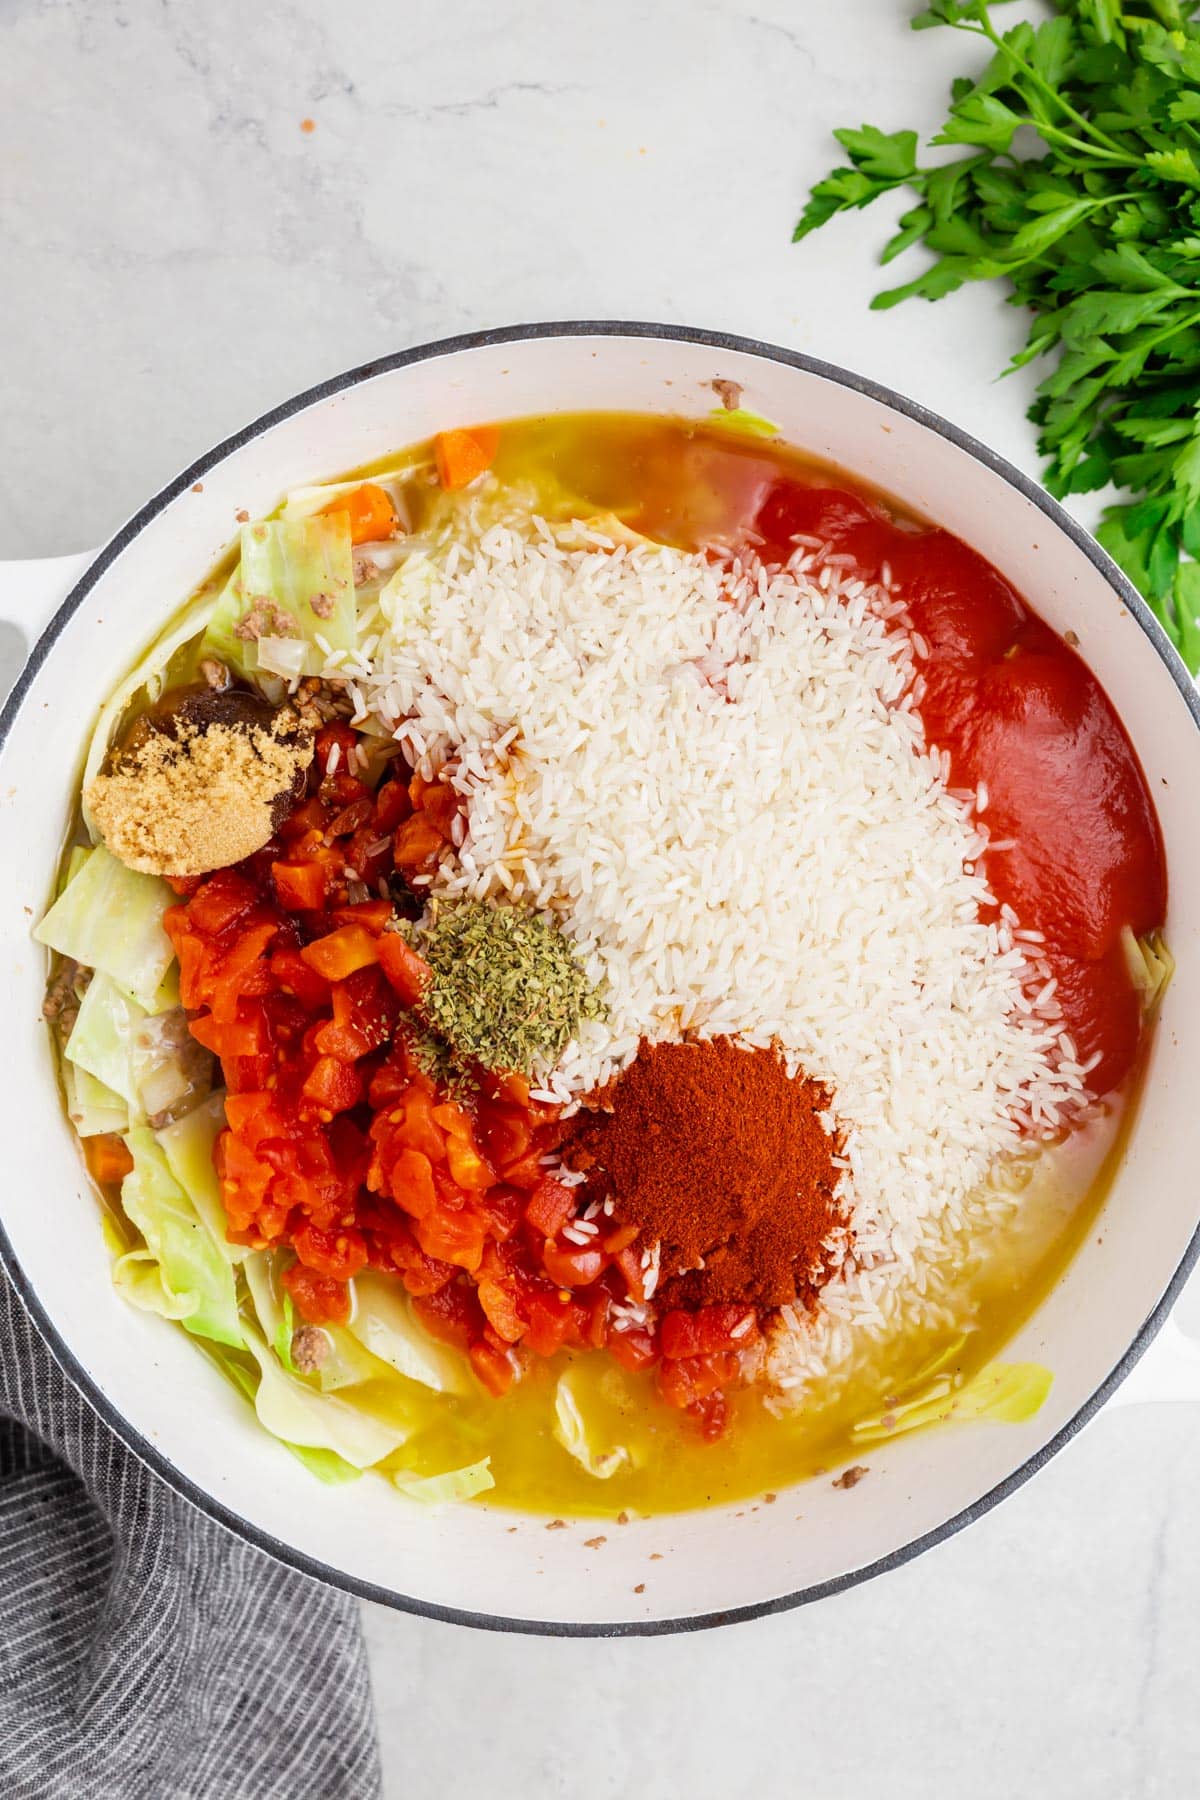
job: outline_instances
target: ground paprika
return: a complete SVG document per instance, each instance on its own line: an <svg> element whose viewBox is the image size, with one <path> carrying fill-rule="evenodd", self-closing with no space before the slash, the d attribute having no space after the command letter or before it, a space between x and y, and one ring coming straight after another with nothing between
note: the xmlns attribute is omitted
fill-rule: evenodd
<svg viewBox="0 0 1200 1800"><path fill-rule="evenodd" d="M848 1236L835 1199L839 1142L822 1121L831 1101L827 1089L801 1073L791 1076L775 1050L743 1047L727 1037L694 1042L643 1043L638 1057L606 1096L610 1111L583 1115L567 1156L588 1173L589 1187L609 1198L617 1221L641 1226L643 1242L661 1244L657 1304L692 1309L735 1300L771 1308L797 1299L808 1304L841 1261Z"/></svg>

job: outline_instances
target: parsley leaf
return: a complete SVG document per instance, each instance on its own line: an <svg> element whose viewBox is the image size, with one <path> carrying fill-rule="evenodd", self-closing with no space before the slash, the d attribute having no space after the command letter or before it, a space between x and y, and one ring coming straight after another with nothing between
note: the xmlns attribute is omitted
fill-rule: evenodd
<svg viewBox="0 0 1200 1800"><path fill-rule="evenodd" d="M1023 20L1002 31L994 19L1005 0L932 0L912 22L915 28L947 27L977 40L983 55L975 69L953 81L946 121L930 142L964 152L923 168L915 132L863 126L834 133L850 161L814 186L794 234L799 241L835 215L904 188L915 197L879 258L885 265L921 246L929 259L913 277L874 296L877 310L914 297L936 301L970 281L1002 279L1030 316L1028 338L1012 366L1036 362L1043 373L1031 411L1048 485L1060 498L1116 485L1121 499L1106 508L1098 536L1146 597L1193 672L1200 670L1200 23L1200 0L1055 0L1055 16L1035 26Z"/></svg>

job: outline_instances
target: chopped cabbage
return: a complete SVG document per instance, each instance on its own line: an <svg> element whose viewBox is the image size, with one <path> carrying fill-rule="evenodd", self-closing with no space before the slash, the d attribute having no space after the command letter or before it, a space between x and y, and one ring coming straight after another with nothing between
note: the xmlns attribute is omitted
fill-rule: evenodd
<svg viewBox="0 0 1200 1800"><path fill-rule="evenodd" d="M570 1368L560 1376L555 1393L555 1437L562 1447L592 1476L601 1480L609 1479L629 1458L629 1451L618 1444L602 1450L593 1449L580 1405L573 1388Z"/></svg>
<svg viewBox="0 0 1200 1800"><path fill-rule="evenodd" d="M429 454L414 454L395 467L381 473L364 475L345 480L301 487L288 491L280 517L288 521L306 518L320 512L339 496L353 492L368 481L385 489L403 518L403 498L394 485L408 481L421 468L434 468L434 459Z"/></svg>
<svg viewBox="0 0 1200 1800"><path fill-rule="evenodd" d="M710 425L737 435L763 439L777 438L782 435L779 425L752 410L741 407L730 409L719 407L709 414Z"/></svg>
<svg viewBox="0 0 1200 1800"><path fill-rule="evenodd" d="M390 1454L407 1440L408 1428L384 1422L334 1393L323 1393L284 1369L265 1339L248 1324L243 1335L260 1369L260 1379L254 1397L255 1409L263 1426L290 1446L332 1452L357 1469L365 1469Z"/></svg>
<svg viewBox="0 0 1200 1800"><path fill-rule="evenodd" d="M61 1066L68 1113L76 1133L80 1138L111 1133L123 1134L129 1127L129 1111L124 1099L86 1069L65 1060Z"/></svg>
<svg viewBox="0 0 1200 1800"><path fill-rule="evenodd" d="M296 1324L291 1298L278 1280L283 1267L278 1256L262 1250L249 1256L244 1265L244 1272L261 1329L286 1370L299 1375L292 1358L291 1343ZM373 1379L386 1372L344 1327L333 1325L318 1326L325 1343L325 1354L309 1380L314 1380L322 1392L329 1393Z"/></svg>
<svg viewBox="0 0 1200 1800"><path fill-rule="evenodd" d="M185 1323L194 1310L194 1300L192 1294L172 1292L163 1279L162 1269L154 1253L147 1248L136 1248L118 1256L112 1266L113 1285L124 1300L141 1310L156 1313L169 1320Z"/></svg>
<svg viewBox="0 0 1200 1800"><path fill-rule="evenodd" d="M131 1252L137 1264L155 1262L158 1288L153 1309L180 1320L191 1334L240 1347L244 1340L238 1313L234 1273L220 1246L175 1177L155 1136L146 1126L133 1126L124 1138L135 1165L121 1185L122 1209L145 1239L145 1252ZM126 1282L125 1291L144 1307L154 1292L154 1276L148 1267L137 1276L138 1298Z"/></svg>
<svg viewBox="0 0 1200 1800"><path fill-rule="evenodd" d="M1121 940L1131 981L1141 996L1143 1012L1148 1015L1157 1007L1174 973L1175 963L1161 931L1152 932L1139 939L1128 925L1122 928Z"/></svg>
<svg viewBox="0 0 1200 1800"><path fill-rule="evenodd" d="M178 1006L137 1022L132 1033L132 1057L134 1076L140 1106L150 1120L181 1114L211 1091L214 1060L211 1053L190 1036L185 1009Z"/></svg>
<svg viewBox="0 0 1200 1800"><path fill-rule="evenodd" d="M391 1479L396 1488L408 1497L431 1507L466 1500L495 1486L495 1482L490 1470L490 1457L485 1457L479 1462L435 1476L421 1477L402 1471L391 1472Z"/></svg>
<svg viewBox="0 0 1200 1800"><path fill-rule="evenodd" d="M385 620L398 637L408 628L414 628L425 622L442 574L438 563L425 550L415 550L403 560L384 586L379 596L379 607Z"/></svg>
<svg viewBox="0 0 1200 1800"><path fill-rule="evenodd" d="M279 1439L283 1446L317 1478L328 1485L340 1485L360 1478L362 1471L331 1450L310 1447ZM215 1346L208 1346L210 1354L217 1365L245 1397L254 1403L260 1379L228 1352Z"/></svg>
<svg viewBox="0 0 1200 1800"><path fill-rule="evenodd" d="M461 1394L472 1392L476 1385L467 1359L452 1347L434 1340L414 1319L408 1297L399 1282L366 1269L355 1278L355 1310L348 1329L373 1355L402 1375L434 1391Z"/></svg>
<svg viewBox="0 0 1200 1800"><path fill-rule="evenodd" d="M226 1260L235 1265L243 1263L251 1255L247 1247L230 1243L227 1237L227 1221L213 1155L216 1138L225 1125L224 1094L218 1091L180 1119L158 1131L156 1136L174 1179L183 1188Z"/></svg>
<svg viewBox="0 0 1200 1800"><path fill-rule="evenodd" d="M143 692L150 703L156 701L164 690L167 667L178 650L203 631L217 603L215 595L205 592L189 605L175 626L157 640L147 655L117 688L99 715L88 751L82 783L84 818L94 838L98 835L86 804L86 792L100 769L122 718L135 698Z"/></svg>
<svg viewBox="0 0 1200 1800"><path fill-rule="evenodd" d="M316 641L319 636L331 651L354 649L356 638L356 607L349 522L345 512L248 524L242 530L240 564L223 592L207 627L204 650L247 676L280 663L279 641L298 641L305 646L299 665L276 673L319 675L328 657ZM258 638L271 642L268 662L259 663Z"/></svg>
<svg viewBox="0 0 1200 1800"><path fill-rule="evenodd" d="M159 1009L174 951L162 925L162 914L174 901L170 889L158 878L126 868L102 846L95 847L33 933L38 941L83 965L110 976L118 987L148 1013Z"/></svg>
<svg viewBox="0 0 1200 1800"><path fill-rule="evenodd" d="M136 1118L142 1116L135 1074L133 1048L135 1031L148 1016L142 1007L128 997L108 974L97 972L86 989L65 1052L68 1062L92 1077L121 1099Z"/></svg>
<svg viewBox="0 0 1200 1800"><path fill-rule="evenodd" d="M852 1435L857 1443L880 1441L934 1423L979 1419L1016 1424L1036 1415L1053 1386L1053 1373L1042 1365L1032 1362L1008 1364L996 1362L987 1365L968 1381L958 1386L950 1375L942 1374L919 1392L889 1408L885 1413L855 1423Z"/></svg>

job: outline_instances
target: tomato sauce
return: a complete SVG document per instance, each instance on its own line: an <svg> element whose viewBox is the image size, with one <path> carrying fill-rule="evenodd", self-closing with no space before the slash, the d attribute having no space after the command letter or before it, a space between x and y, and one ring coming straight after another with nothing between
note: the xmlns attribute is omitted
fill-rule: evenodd
<svg viewBox="0 0 1200 1800"><path fill-rule="evenodd" d="M1162 924L1166 908L1166 865L1161 834L1143 772L1123 727L1100 684L1073 649L1031 612L1014 590L984 558L946 531L903 527L865 498L834 488L781 481L768 492L754 521L768 556L785 558L796 535L814 538L854 558L857 572L876 580L885 568L929 654L919 662L925 686L919 704L929 743L949 752L951 786L978 791L993 844L986 858L986 877L999 903L1012 907L1024 929L1040 932L1069 1035L1097 1096L1119 1086L1135 1064L1142 1030L1141 1002L1129 975L1121 940L1124 927L1139 936Z"/></svg>

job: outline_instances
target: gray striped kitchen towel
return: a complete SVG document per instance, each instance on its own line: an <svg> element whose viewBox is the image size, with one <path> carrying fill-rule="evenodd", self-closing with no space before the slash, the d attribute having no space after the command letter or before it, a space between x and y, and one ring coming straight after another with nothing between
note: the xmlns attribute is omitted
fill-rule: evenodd
<svg viewBox="0 0 1200 1800"><path fill-rule="evenodd" d="M61 1372L0 1273L0 1793L8 1800L371 1800L381 1789L365 1652L352 1600L286 1569L191 1508L126 1451Z"/></svg>

